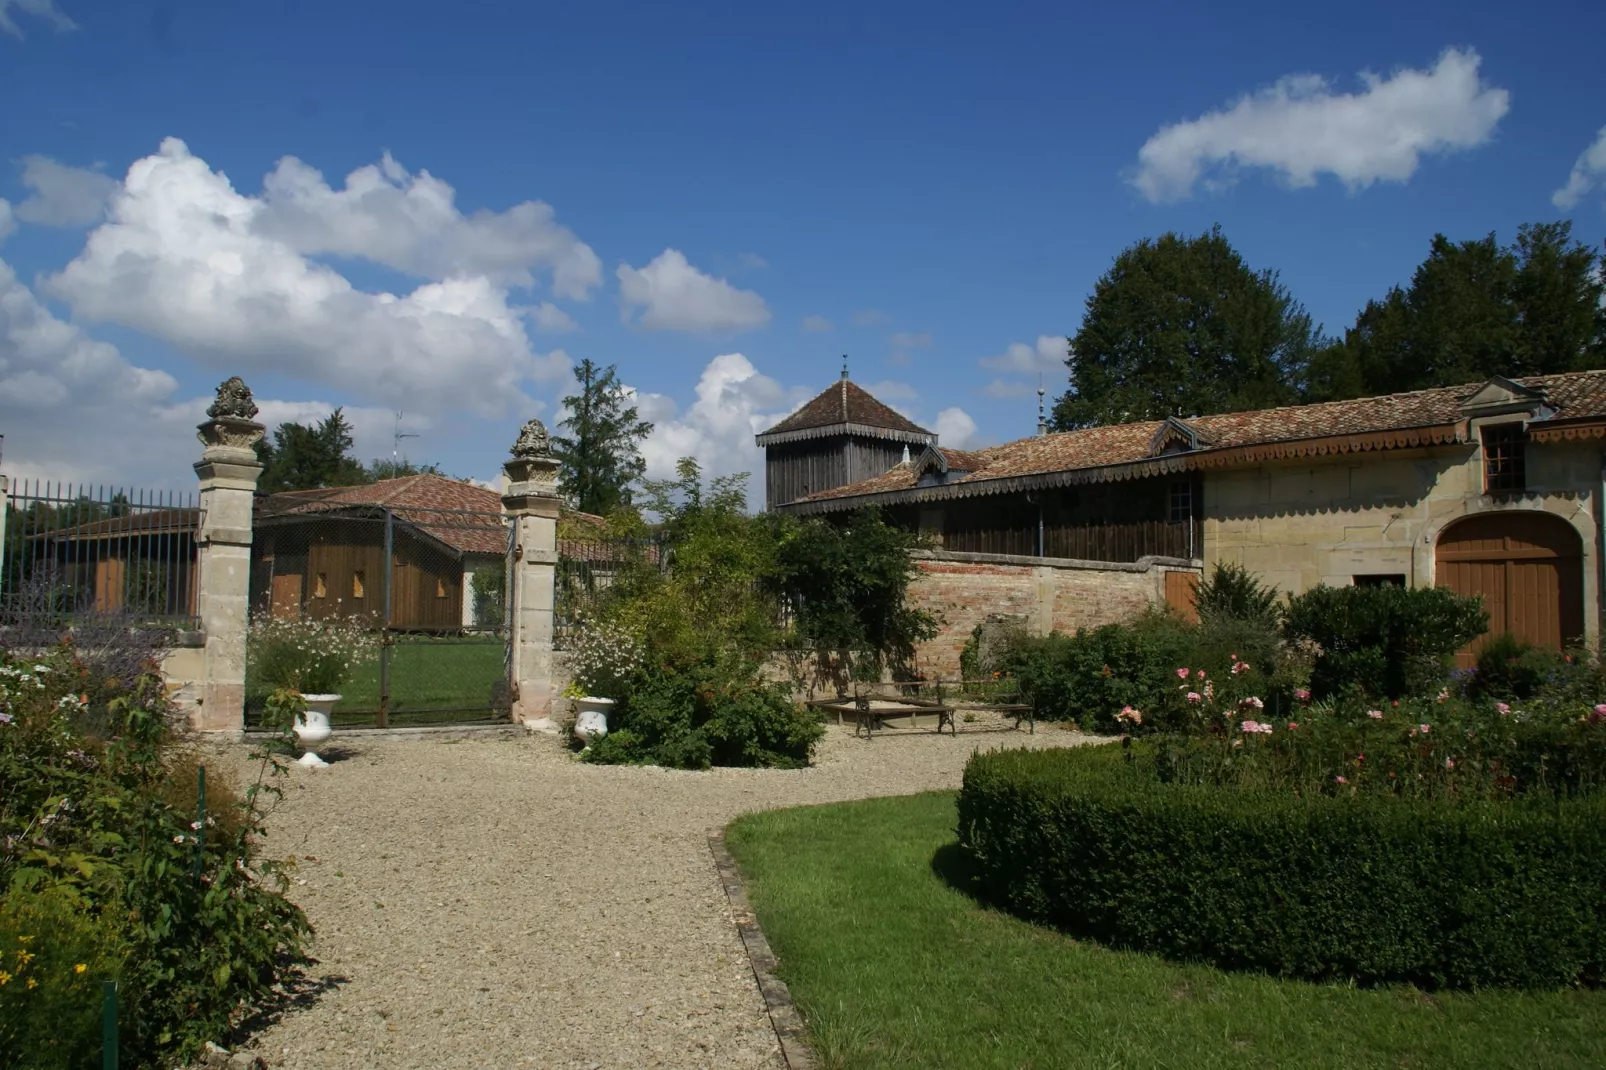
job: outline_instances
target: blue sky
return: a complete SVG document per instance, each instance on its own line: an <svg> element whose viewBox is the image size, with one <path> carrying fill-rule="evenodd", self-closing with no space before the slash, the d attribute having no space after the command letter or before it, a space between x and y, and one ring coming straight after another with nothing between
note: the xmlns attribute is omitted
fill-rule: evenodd
<svg viewBox="0 0 1606 1070"><path fill-rule="evenodd" d="M364 456L389 453L393 408L405 410L406 452L465 475L490 478L523 417L553 418L571 360L616 364L660 429L646 452L656 472L690 451L716 472L754 467L751 431L826 385L848 352L854 377L957 445L990 444L1031 432L1039 369L1053 398L1065 385L1048 340L1076 331L1087 291L1124 245L1171 229L1195 233L1217 222L1254 267L1272 267L1331 332L1413 270L1433 233L1511 237L1520 222L1569 217L1586 240L1606 234L1606 7L1581 4L1134 5L322 3L270 0L251 5L89 0L0 0L0 263L0 425L10 472L182 483L203 398L225 374L243 374L273 419L310 418L336 403L356 414Z"/></svg>

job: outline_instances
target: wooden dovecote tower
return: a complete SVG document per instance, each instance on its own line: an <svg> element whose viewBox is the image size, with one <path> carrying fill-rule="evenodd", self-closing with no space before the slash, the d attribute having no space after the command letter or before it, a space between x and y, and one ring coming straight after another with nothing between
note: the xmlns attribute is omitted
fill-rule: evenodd
<svg viewBox="0 0 1606 1070"><path fill-rule="evenodd" d="M882 474L902 462L907 454L937 443L937 435L911 422L850 380L845 362L840 379L785 419L755 438L766 455L766 508Z"/></svg>

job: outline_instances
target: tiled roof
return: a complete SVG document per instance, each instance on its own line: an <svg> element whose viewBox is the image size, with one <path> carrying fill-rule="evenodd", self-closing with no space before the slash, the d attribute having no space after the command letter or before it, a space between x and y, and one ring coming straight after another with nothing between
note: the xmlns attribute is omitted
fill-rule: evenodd
<svg viewBox="0 0 1606 1070"><path fill-rule="evenodd" d="M41 532L28 536L32 539L47 540L88 541L138 536L186 536L195 534L199 523L200 509L191 507L137 510L121 516L107 518L57 530Z"/></svg>
<svg viewBox="0 0 1606 1070"><path fill-rule="evenodd" d="M1461 405L1485 384L1476 383L1368 398L1189 418L1184 422L1202 437L1201 448L1183 455L1194 468L1229 459L1228 451L1285 444L1314 443L1352 435L1382 435L1382 445L1416 445L1455 440L1455 428L1464 417ZM1144 421L1026 438L974 452L977 465L968 475L952 474L944 486L1120 466L1155 460L1151 446L1164 421ZM1520 378L1512 382L1543 393L1556 421L1606 416L1606 370ZM914 490L917 481L910 465L900 465L882 475L799 499L804 503Z"/></svg>
<svg viewBox="0 0 1606 1070"><path fill-rule="evenodd" d="M396 517L459 553L502 554L506 548L506 529L501 517L502 503L498 491L432 474L419 474L359 485L283 492L267 496L258 503L258 516L279 518L336 514L345 509L385 507L391 509Z"/></svg>
<svg viewBox="0 0 1606 1070"><path fill-rule="evenodd" d="M827 388L795 412L764 432L764 436L849 424L890 430L906 434L932 437L930 432L914 423L879 401L857 384L847 379L842 379Z"/></svg>

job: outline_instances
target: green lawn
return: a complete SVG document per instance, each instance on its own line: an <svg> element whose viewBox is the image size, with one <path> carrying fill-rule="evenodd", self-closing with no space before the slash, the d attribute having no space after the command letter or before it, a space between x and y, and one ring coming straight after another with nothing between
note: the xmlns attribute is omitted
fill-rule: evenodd
<svg viewBox="0 0 1606 1070"><path fill-rule="evenodd" d="M492 689L505 675L505 643L496 636L442 639L398 635L391 652L390 687L391 703L390 724L394 726L490 719ZM340 688L342 700L335 708L333 720L336 725L374 724L379 703L379 665L377 657ZM248 688L255 703L260 701L259 688Z"/></svg>
<svg viewBox="0 0 1606 1070"><path fill-rule="evenodd" d="M963 859L955 843L954 794L935 794L778 811L743 817L726 835L784 979L808 1022L824 1069L897 1068L1242 1067L1606 1067L1606 994L1592 991L1445 993L1316 985L1220 971L1082 943L982 907L966 893Z"/></svg>

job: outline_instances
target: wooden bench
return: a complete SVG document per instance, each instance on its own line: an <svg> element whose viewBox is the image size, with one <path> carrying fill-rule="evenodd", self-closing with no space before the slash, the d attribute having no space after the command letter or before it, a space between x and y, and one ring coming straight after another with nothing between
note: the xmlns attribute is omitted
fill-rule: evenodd
<svg viewBox="0 0 1606 1070"><path fill-rule="evenodd" d="M891 718L908 717L918 727L917 717L931 713L937 718L936 732L940 734L945 725L952 734L957 735L956 712L967 709L994 712L1013 719L1017 732L1022 721L1027 721L1030 733L1035 734L1035 709L1029 702L997 700L1022 698L1018 688L1000 685L996 680L982 681L940 680L900 681L863 685L864 689L854 696L842 695L832 699L811 701L809 705L814 708L835 713L839 725L846 716L854 719L856 736L872 737L876 730L885 730L883 722ZM984 686L995 689L995 695L983 700L947 700L949 689L979 688ZM883 693L890 689L898 693L890 695ZM928 698L921 692L931 692L933 697Z"/></svg>

